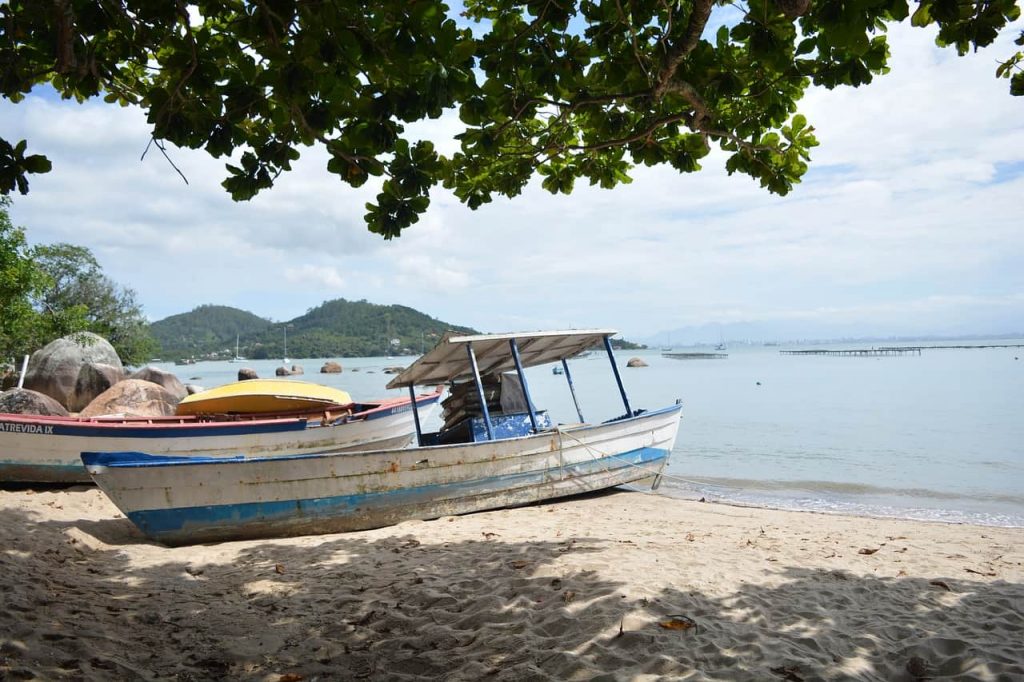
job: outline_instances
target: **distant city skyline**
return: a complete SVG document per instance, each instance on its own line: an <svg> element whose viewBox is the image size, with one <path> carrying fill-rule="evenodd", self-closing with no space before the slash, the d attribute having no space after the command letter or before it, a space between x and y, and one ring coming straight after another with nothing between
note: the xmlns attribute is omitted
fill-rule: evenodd
<svg viewBox="0 0 1024 682"><path fill-rule="evenodd" d="M208 303L233 306L273 320L289 320L333 297L409 306L439 319L485 331L612 326L630 340L655 338L674 330L747 325L752 339L989 334L1024 332L1024 236L1021 199L1024 194L1024 122L1020 99L1008 95L1008 81L994 78L997 59L1018 49L1010 41L1024 23L1018 22L999 44L962 58L934 46L934 31L891 26L892 72L861 89L810 90L800 107L820 138L805 181L784 199L769 194L745 176L727 177L720 152L705 159L705 171L684 176L665 168L637 168L633 183L608 192L579 183L571 196L551 196L534 183L515 200L498 199L472 212L445 191L435 191L426 217L391 243L367 232L361 217L378 188L349 189L325 170L326 151L312 148L273 187L248 203L234 203L220 185L224 163L200 152L170 148L168 153L189 180L187 185L158 153L140 160L149 131L141 110L104 104L64 102L40 88L20 104L0 103L5 138L29 140L29 153L45 153L55 163L52 173L32 177L29 196L14 196L10 214L33 244L67 242L90 247L111 280L135 290L148 318L155 321ZM412 127L450 153L458 121L448 115Z"/></svg>

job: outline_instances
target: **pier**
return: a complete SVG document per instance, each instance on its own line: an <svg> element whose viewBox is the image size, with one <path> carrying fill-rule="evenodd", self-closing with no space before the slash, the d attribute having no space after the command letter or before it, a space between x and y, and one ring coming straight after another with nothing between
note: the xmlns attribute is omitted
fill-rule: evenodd
<svg viewBox="0 0 1024 682"><path fill-rule="evenodd" d="M667 358L684 360L697 359L723 359L728 358L728 353L700 352L666 352L661 355Z"/></svg>
<svg viewBox="0 0 1024 682"><path fill-rule="evenodd" d="M908 347L881 347L866 349L821 349L799 350L781 350L779 354L796 355L814 355L837 356L870 357L910 355L921 355L922 347Z"/></svg>

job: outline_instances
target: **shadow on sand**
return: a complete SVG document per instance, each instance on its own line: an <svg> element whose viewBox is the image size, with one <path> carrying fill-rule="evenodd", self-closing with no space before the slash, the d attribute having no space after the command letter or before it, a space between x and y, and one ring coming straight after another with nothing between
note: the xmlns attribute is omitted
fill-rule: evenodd
<svg viewBox="0 0 1024 682"><path fill-rule="evenodd" d="M281 540L204 546L202 563L195 548L166 549L143 540L128 521L35 522L21 511L0 509L0 594L0 679L314 680L347 679L630 679L636 677L737 680L920 680L909 661L922 657L927 678L1000 676L1008 680L1024 676L1024 664L992 653L1024 633L1022 585L942 579L943 585L917 578L878 578L780 565L774 586L748 584L727 597L707 595L686 585L686 566L679 566L679 585L664 588L655 598L637 598L591 571L560 572L556 562L567 553L600 553L614 539L577 537L567 541L507 542L484 535L479 540L438 544L421 543L415 528L379 538L363 532L306 539L301 547ZM674 615L686 615L697 627L674 631L658 625ZM961 631L964 622L987 623L980 634Z"/></svg>

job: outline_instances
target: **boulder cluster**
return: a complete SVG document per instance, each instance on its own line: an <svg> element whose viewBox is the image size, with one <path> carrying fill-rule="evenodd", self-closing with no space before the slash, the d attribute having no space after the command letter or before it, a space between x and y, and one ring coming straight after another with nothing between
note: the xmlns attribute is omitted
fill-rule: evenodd
<svg viewBox="0 0 1024 682"><path fill-rule="evenodd" d="M42 415L67 416L73 413L86 417L115 414L128 416L151 417L174 415L179 401L189 394L189 390L171 373L149 366L128 374L116 352L108 341L93 333L84 332L57 339L33 354L29 361L22 388L11 388L0 394L0 412Z"/></svg>

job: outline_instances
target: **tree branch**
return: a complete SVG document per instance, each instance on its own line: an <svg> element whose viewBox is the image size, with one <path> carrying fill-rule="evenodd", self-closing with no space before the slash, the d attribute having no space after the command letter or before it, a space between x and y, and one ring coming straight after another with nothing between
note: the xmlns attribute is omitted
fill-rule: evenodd
<svg viewBox="0 0 1024 682"><path fill-rule="evenodd" d="M666 92L680 64L693 50L697 45L712 11L713 0L695 0L683 38L682 42L671 46L658 77L658 82L654 89L653 94L655 100L660 100Z"/></svg>

